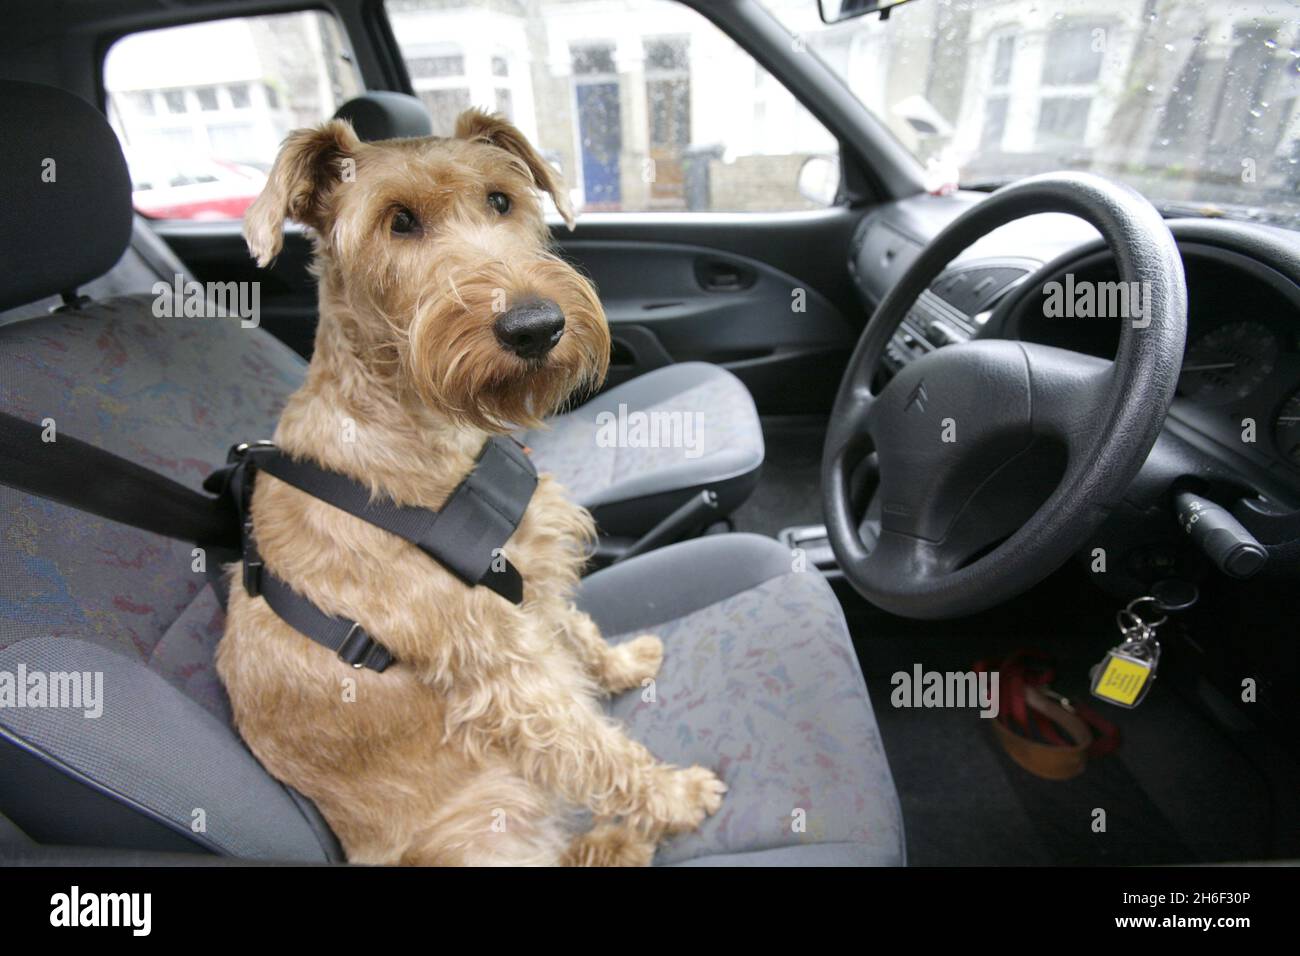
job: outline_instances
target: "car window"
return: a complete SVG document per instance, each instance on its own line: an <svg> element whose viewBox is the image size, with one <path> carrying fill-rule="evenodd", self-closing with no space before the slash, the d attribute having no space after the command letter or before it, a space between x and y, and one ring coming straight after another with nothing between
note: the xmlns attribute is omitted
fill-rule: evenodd
<svg viewBox="0 0 1300 956"><path fill-rule="evenodd" d="M927 167L930 189L946 189L957 183L987 188L1035 173L1064 169L1087 170L1128 183L1171 214L1206 214L1300 226L1300 21L1295 0L1265 4L1251 0L1026 0L917 2L891 8L890 17L861 16L829 26L821 22L813 0L761 0L762 4L844 81L845 86Z"/></svg>
<svg viewBox="0 0 1300 956"><path fill-rule="evenodd" d="M835 156L837 140L773 77L707 19L672 0L549 0L544 4L487 0L386 0L386 9L415 91L432 114L435 134L450 135L457 114L471 105L502 113L522 130L565 178L575 209L589 211L773 211L807 209L824 204L804 197L798 187L800 170L810 157Z"/></svg>
<svg viewBox="0 0 1300 956"><path fill-rule="evenodd" d="M321 122L363 88L341 31L331 15L313 11L291 14L236 18L136 33L118 40L108 51L104 70L110 119L121 140L130 167L135 207L144 215L160 219L238 219L261 190L282 138L293 128Z"/></svg>

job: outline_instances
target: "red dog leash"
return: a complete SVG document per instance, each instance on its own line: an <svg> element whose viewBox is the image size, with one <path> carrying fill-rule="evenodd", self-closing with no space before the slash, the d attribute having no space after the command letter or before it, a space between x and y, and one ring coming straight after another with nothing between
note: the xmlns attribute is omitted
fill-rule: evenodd
<svg viewBox="0 0 1300 956"><path fill-rule="evenodd" d="M1055 672L1051 658L1038 651L1018 650L994 667L987 661L977 662L973 667L977 674L996 671L999 676L999 714L993 725L1000 743L1015 762L1030 772L1046 779L1065 780L1083 773L1088 757L1099 757L1114 751L1119 745L1118 729L1086 705L1072 702L1050 688Z"/></svg>

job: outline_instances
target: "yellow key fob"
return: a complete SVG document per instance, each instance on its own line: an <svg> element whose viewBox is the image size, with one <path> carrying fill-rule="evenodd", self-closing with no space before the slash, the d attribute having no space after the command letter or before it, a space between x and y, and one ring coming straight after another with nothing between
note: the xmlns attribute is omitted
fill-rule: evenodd
<svg viewBox="0 0 1300 956"><path fill-rule="evenodd" d="M1109 703L1130 709L1139 705L1149 690L1155 678L1155 661L1140 658L1116 648L1108 653L1105 659L1093 669L1091 691L1094 696Z"/></svg>

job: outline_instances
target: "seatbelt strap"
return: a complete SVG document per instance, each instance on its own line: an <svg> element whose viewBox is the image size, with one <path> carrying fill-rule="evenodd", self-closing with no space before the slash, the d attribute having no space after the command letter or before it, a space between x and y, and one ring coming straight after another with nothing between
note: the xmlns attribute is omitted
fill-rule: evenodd
<svg viewBox="0 0 1300 956"><path fill-rule="evenodd" d="M469 476L450 494L441 512L371 500L368 489L346 477L287 457L268 442L244 443L231 450L227 467L210 474L203 486L217 495L212 498L119 456L61 433L46 441L43 427L0 411L0 484L157 534L206 546L243 549L244 585L249 594L262 596L277 615L297 631L335 652L347 664L383 672L394 660L393 655L354 621L327 614L264 568L253 535L249 508L256 469L261 467L284 481L411 542L470 586L484 585L517 605L523 601L523 577L500 551L519 524L538 482L535 468L520 443L508 438L490 438Z"/></svg>
<svg viewBox="0 0 1300 956"><path fill-rule="evenodd" d="M51 437L42 426L0 411L0 484L161 535L206 546L237 548L239 544L238 524L231 501L210 497L135 463L55 430Z"/></svg>

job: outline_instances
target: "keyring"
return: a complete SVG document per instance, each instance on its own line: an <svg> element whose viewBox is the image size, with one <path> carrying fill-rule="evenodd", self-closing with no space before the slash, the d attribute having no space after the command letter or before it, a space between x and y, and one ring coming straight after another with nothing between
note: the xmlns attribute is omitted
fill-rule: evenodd
<svg viewBox="0 0 1300 956"><path fill-rule="evenodd" d="M1147 627L1153 629L1158 627L1165 623L1168 619L1167 615L1161 616L1158 620L1149 622L1142 618L1133 608L1145 603L1151 603L1163 611L1164 605L1157 599L1150 596L1142 596L1130 602L1125 609L1125 611L1140 621Z"/></svg>

